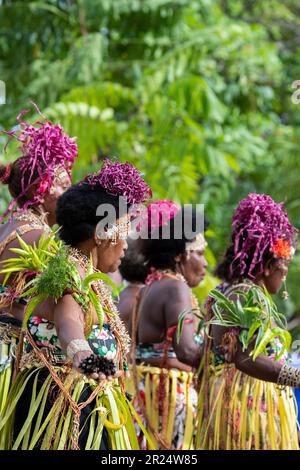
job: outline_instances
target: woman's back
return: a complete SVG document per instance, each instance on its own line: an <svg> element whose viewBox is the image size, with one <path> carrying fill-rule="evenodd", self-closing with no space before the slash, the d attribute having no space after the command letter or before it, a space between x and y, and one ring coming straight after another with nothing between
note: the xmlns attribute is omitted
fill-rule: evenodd
<svg viewBox="0 0 300 470"><path fill-rule="evenodd" d="M159 282L155 282L150 286L143 288L141 292L141 301L140 301L138 317L139 317L137 335L139 343L160 343L165 339L166 331L172 321L172 314L170 318L165 315L168 308L168 304L172 302L172 297L174 296L174 292L178 287L178 282L165 278ZM176 312L174 309L174 320L173 324L177 323Z"/></svg>

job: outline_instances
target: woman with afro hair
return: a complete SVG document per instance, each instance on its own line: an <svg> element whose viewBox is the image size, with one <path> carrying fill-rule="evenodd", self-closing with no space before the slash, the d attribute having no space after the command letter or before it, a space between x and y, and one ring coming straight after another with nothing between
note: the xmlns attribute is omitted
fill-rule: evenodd
<svg viewBox="0 0 300 470"><path fill-rule="evenodd" d="M23 324L26 340L26 348L19 365L19 370L0 419L0 449L78 450L139 449L130 412L135 413L124 394L124 360L127 354L130 340L124 325L120 319L109 288L110 280L107 273L116 271L127 247L126 241L131 225L129 210L132 204L145 202L151 192L138 171L128 163L113 163L106 159L101 170L68 189L59 199L56 212L62 244L30 285L30 296ZM38 314L35 307L49 297L55 302L53 308Z"/></svg>
<svg viewBox="0 0 300 470"><path fill-rule="evenodd" d="M148 212L141 230L140 250L148 275L132 316L130 329L133 343L132 356L133 385L134 405L138 410L156 447L164 449L188 449L192 443L194 431L194 421L197 397L193 382L193 370L199 366L201 354L201 336L196 334L199 326L199 321L194 312L199 316L199 309L197 301L191 289L199 284L204 278L207 265L204 255L206 243L202 234L202 214L197 215L195 208L183 209L172 201L157 201L148 205ZM141 448L147 447L144 438L141 434ZM185 320L181 322L181 314L185 314Z"/></svg>
<svg viewBox="0 0 300 470"><path fill-rule="evenodd" d="M20 295L26 282L34 273L33 267L30 274L28 270L19 271L18 275L9 274L10 258L19 259L22 253L19 236L26 243L29 248L38 244L41 239L50 233L50 226L54 225L56 221L55 211L58 198L67 189L71 186L71 171L78 154L77 143L66 134L60 125L55 125L41 115L40 111L35 107L41 118L37 122L30 124L26 123L23 116L28 110L22 112L18 117L19 129L5 133L12 139L16 139L20 144L18 151L21 155L18 159L5 165L0 165L0 183L7 186L12 199L0 220L0 254L1 270L5 267L9 269L0 273L0 336L1 340L0 355L0 362L3 366L0 373L0 411L3 409L13 374L15 351L18 340L26 302Z"/></svg>

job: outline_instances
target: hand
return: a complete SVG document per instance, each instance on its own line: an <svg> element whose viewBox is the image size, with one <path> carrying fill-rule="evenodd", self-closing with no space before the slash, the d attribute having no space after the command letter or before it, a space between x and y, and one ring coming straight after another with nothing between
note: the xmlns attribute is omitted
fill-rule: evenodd
<svg viewBox="0 0 300 470"><path fill-rule="evenodd" d="M105 380L112 381L122 376L123 375L123 371L119 370L113 375L106 376L105 374L101 373L96 373L96 372L89 375L92 379L97 380L103 381Z"/></svg>
<svg viewBox="0 0 300 470"><path fill-rule="evenodd" d="M73 358L73 368L74 368L80 372L82 373L81 369L80 368L80 363L84 360L88 358L91 354L91 350L86 350L88 351L80 351L75 354Z"/></svg>
<svg viewBox="0 0 300 470"><path fill-rule="evenodd" d="M94 359L93 358L97 359L97 356L93 355L90 350L86 350L88 351L81 351L75 354L74 358L73 359L73 367L79 371L81 373L83 373L88 376L96 380L108 380L110 381L118 378L123 375L123 371L117 371L112 375L107 375L102 372L93 372L92 369L93 365L89 365L90 369L90 371L88 372L83 370L81 366L82 362L87 359L90 358Z"/></svg>

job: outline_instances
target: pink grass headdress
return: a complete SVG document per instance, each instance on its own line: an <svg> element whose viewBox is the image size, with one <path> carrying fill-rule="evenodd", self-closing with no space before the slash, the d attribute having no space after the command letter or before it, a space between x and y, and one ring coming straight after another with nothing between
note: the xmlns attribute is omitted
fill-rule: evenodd
<svg viewBox="0 0 300 470"><path fill-rule="evenodd" d="M63 169L70 175L75 159L78 155L78 149L74 138L70 138L63 130L62 126L53 124L46 118L41 113L37 106L31 102L42 119L30 124L24 121L23 117L29 110L22 111L17 117L20 129L6 132L10 137L4 149L13 137L21 144L19 148L22 154L20 161L20 168L22 175L21 185L22 191L16 198L12 200L6 212L1 219L2 220L10 213L17 203L19 199L25 196L32 185L37 185L33 199L26 201L22 208L24 210L33 205L41 202L42 198L49 192L53 184L56 174L57 169Z"/></svg>
<svg viewBox="0 0 300 470"><path fill-rule="evenodd" d="M99 184L111 195L124 197L129 204L138 204L146 202L148 198L152 198L152 192L150 188L146 183L137 169L132 164L128 163L112 162L107 158L104 162L103 166L99 172L87 176L82 182L85 183L92 187Z"/></svg>
<svg viewBox="0 0 300 470"><path fill-rule="evenodd" d="M150 202L146 208L144 207L142 211L138 215L135 225L135 230L142 238L144 237L148 238L149 235L153 233L156 229L167 226L170 220L174 218L180 211L180 206L171 200L159 200Z"/></svg>
<svg viewBox="0 0 300 470"><path fill-rule="evenodd" d="M238 206L234 214L232 224L232 238L234 245L234 258L230 268L233 272L233 267L239 265L239 270L242 276L245 272L249 263L249 253L252 259L248 272L249 277L254 277L253 273L260 274L263 270L263 266L264 256L268 251L278 258L289 259L293 256L295 249L298 232L296 228L292 226L288 219L287 213L283 206L283 203L276 203L270 196L262 194L252 193L242 200Z"/></svg>

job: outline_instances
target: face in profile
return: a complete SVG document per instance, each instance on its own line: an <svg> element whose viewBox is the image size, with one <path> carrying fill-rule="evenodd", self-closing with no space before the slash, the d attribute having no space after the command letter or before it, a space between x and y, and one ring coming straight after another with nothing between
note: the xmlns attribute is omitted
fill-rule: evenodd
<svg viewBox="0 0 300 470"><path fill-rule="evenodd" d="M263 277L264 284L269 293L275 294L281 289L282 285L285 280L288 273L289 264L288 261L281 259L275 261L265 268L264 273L264 279Z"/></svg>
<svg viewBox="0 0 300 470"><path fill-rule="evenodd" d="M98 256L98 260L97 269L104 273L112 273L116 271L120 265L121 261L125 254L128 245L126 240L122 239L118 239L115 244L108 240L102 241L100 245L99 244L97 248Z"/></svg>
<svg viewBox="0 0 300 470"><path fill-rule="evenodd" d="M101 239L101 229L96 227L95 236L95 242L97 246L97 253L98 263L97 267L101 272L106 273L110 272L111 273L115 272L121 264L121 261L125 254L126 249L128 248L127 239L130 228L130 224L127 215L117 220L116 225L118 227L119 235L115 241L109 240Z"/></svg>
<svg viewBox="0 0 300 470"><path fill-rule="evenodd" d="M54 214L55 212L57 201L60 196L71 186L71 181L70 177L66 171L60 171L54 180L51 188L48 194L45 196L43 205L46 211L50 213L50 214Z"/></svg>
<svg viewBox="0 0 300 470"><path fill-rule="evenodd" d="M182 258L181 263L181 269L184 276L188 284L191 288L196 287L204 278L206 273L207 263L204 254L204 250L199 250L191 251L187 252Z"/></svg>

